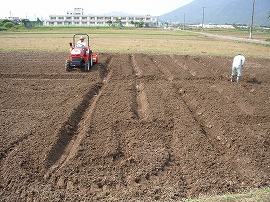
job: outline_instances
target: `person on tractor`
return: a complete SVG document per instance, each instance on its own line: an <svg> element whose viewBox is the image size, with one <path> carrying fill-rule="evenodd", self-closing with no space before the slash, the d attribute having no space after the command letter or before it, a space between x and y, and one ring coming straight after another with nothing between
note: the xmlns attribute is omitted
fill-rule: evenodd
<svg viewBox="0 0 270 202"><path fill-rule="evenodd" d="M86 42L83 40L86 39L82 36L80 36L80 38L76 45L76 47L82 48L82 50L85 56L86 52Z"/></svg>
<svg viewBox="0 0 270 202"><path fill-rule="evenodd" d="M79 47L85 47L86 46L86 42L83 40L86 39L82 36L81 36L79 41L78 41L76 46Z"/></svg>

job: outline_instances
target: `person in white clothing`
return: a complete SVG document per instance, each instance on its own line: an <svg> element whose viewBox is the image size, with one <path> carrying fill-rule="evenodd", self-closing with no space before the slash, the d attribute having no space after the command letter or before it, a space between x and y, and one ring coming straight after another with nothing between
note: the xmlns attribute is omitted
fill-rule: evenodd
<svg viewBox="0 0 270 202"><path fill-rule="evenodd" d="M80 36L80 40L77 42L76 47L81 48L82 48L83 54L85 57L86 53L86 42L83 40L86 39L82 36Z"/></svg>
<svg viewBox="0 0 270 202"><path fill-rule="evenodd" d="M232 83L234 80L234 76L237 75L237 82L240 82L242 75L242 68L244 64L245 60L245 57L241 54L239 54L235 56L233 60L232 68L231 79Z"/></svg>
<svg viewBox="0 0 270 202"><path fill-rule="evenodd" d="M86 39L82 36L81 36L79 41L77 43L77 47L85 47L86 46L86 42L83 40Z"/></svg>

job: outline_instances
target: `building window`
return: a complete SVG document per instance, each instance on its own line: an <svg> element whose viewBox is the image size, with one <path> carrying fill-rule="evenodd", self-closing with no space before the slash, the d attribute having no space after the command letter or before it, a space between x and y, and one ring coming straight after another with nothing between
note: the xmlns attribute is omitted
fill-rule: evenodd
<svg viewBox="0 0 270 202"><path fill-rule="evenodd" d="M79 17L74 17L74 20L79 20Z"/></svg>
<svg viewBox="0 0 270 202"><path fill-rule="evenodd" d="M56 20L56 17L51 17L51 20Z"/></svg>

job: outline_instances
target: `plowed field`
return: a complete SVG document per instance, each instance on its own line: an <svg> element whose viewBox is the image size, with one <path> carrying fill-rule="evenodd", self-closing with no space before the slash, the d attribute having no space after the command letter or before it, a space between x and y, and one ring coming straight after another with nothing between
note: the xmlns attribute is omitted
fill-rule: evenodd
<svg viewBox="0 0 270 202"><path fill-rule="evenodd" d="M65 73L64 62L67 57L66 53L33 52L25 53L11 53L0 52L1 103L0 158L0 197L2 201L84 201L95 200L113 201L118 199L126 201L139 200L160 201L179 200L204 194L235 193L253 188L270 186L270 59L247 58L243 71L243 78L240 84L229 82L232 58L203 56L175 55L119 54L99 54L100 63L93 66L90 72L73 71Z"/></svg>

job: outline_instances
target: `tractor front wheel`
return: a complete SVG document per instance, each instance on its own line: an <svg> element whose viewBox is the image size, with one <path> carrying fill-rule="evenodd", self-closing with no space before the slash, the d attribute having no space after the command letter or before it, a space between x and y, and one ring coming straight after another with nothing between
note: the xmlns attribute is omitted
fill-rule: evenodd
<svg viewBox="0 0 270 202"><path fill-rule="evenodd" d="M86 72L90 70L90 63L87 59L87 61L85 61L85 70L84 68L85 72Z"/></svg>
<svg viewBox="0 0 270 202"><path fill-rule="evenodd" d="M70 61L68 60L66 60L65 65L65 67L66 71L70 71L71 69L70 65Z"/></svg>
<svg viewBox="0 0 270 202"><path fill-rule="evenodd" d="M89 60L86 60L85 63L85 71L90 71L90 69L93 65L92 52L93 51L90 51L89 58Z"/></svg>
<svg viewBox="0 0 270 202"><path fill-rule="evenodd" d="M92 50L90 50L90 54L89 59L91 68L93 65L93 57L92 59L93 55L92 54Z"/></svg>

